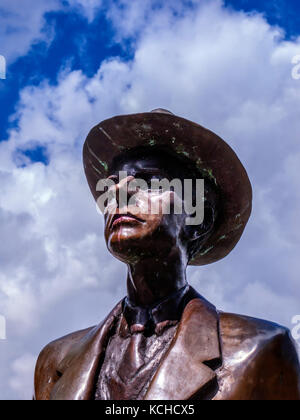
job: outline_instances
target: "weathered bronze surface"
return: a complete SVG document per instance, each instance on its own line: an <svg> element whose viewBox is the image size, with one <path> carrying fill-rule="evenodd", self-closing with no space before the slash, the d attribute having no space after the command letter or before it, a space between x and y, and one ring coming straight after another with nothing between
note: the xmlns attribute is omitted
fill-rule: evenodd
<svg viewBox="0 0 300 420"><path fill-rule="evenodd" d="M95 182L104 175L114 180L118 192L134 178L141 178L148 182L154 177L171 179L204 176L206 180L205 220L199 226L186 226L187 213L179 214L147 214L143 211L146 201L153 199L150 190L138 204L141 213L132 215L130 207L118 208L117 215L105 214L105 237L109 251L128 266L127 295L98 326L74 333L48 344L41 353L37 362L35 376L35 399L40 400L84 400L117 399L172 400L198 399L229 400L300 400L300 368L295 346L288 330L276 324L244 316L220 312L187 284L186 269L188 264L207 264L224 257L233 249L243 232L251 211L251 186L245 171L235 154L221 139L196 124L168 114L157 112L115 118L100 124L90 134L84 148L85 169L92 192L97 200ZM174 201L174 193L160 194L162 207ZM128 176L122 180L118 179L118 171L126 171ZM165 148L166 144L174 146L173 152Z"/></svg>
<svg viewBox="0 0 300 420"><path fill-rule="evenodd" d="M153 112L115 117L102 122L91 130L84 145L83 158L86 176L93 196L97 200L99 194L96 189L98 178L110 176L111 164L113 159L135 148L146 147L149 152L153 149L161 148L180 159L179 168L192 162L203 177L217 185L222 194L222 210L219 222L203 247L189 262L190 265L206 265L225 257L235 247L241 236L251 213L252 189L246 171L235 153L228 144L215 134L199 125L163 110L155 110L159 112Z"/></svg>

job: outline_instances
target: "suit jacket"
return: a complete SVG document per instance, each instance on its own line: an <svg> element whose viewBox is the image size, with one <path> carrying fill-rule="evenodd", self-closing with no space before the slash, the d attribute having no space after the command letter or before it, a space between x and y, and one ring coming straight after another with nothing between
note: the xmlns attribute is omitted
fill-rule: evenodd
<svg viewBox="0 0 300 420"><path fill-rule="evenodd" d="M298 356L288 330L276 324L243 316L217 312L215 307L202 298L197 298L190 301L184 311L175 336L165 356L161 362L148 388L145 400L184 400L193 399L208 400L300 400L300 373ZM73 333L55 341L46 346L38 358L35 374L35 400L88 400L93 399L99 371L111 330L121 313L121 301L101 324L97 326Z"/></svg>

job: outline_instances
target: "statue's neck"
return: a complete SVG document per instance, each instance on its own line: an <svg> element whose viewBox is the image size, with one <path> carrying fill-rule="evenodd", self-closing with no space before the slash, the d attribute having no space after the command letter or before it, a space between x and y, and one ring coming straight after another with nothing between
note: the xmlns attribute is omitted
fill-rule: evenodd
<svg viewBox="0 0 300 420"><path fill-rule="evenodd" d="M175 255L174 252L166 258L154 257L140 260L140 261L133 265L128 265L127 287L128 297L131 302L138 306L151 306L175 292L183 287L187 284L186 277L186 262L182 255Z"/></svg>

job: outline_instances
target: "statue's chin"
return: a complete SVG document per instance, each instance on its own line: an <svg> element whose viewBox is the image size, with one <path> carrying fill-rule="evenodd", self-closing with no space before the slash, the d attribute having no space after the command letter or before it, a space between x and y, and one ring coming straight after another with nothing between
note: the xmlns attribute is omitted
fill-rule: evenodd
<svg viewBox="0 0 300 420"><path fill-rule="evenodd" d="M140 241L135 237L127 236L123 237L123 236L116 238L114 234L109 240L107 245L109 250L111 254L118 258L122 257L122 259L126 258L130 258L130 257L134 251L135 253L140 247Z"/></svg>
<svg viewBox="0 0 300 420"><path fill-rule="evenodd" d="M110 241L108 244L108 249L111 254L116 258L123 262L128 264L135 263L142 258L153 255L153 248L151 253L151 250L147 249L143 240L134 238L127 237L118 241Z"/></svg>

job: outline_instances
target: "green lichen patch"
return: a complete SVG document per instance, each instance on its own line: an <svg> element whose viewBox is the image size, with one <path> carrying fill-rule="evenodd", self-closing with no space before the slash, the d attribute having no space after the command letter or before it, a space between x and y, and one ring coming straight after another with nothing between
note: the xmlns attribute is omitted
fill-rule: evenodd
<svg viewBox="0 0 300 420"><path fill-rule="evenodd" d="M189 153L185 150L185 146L182 144L178 144L180 145L176 146L176 151L179 155L180 154L184 155L189 158Z"/></svg>
<svg viewBox="0 0 300 420"><path fill-rule="evenodd" d="M213 173L212 169L208 169L204 168L203 170L203 168L201 169L205 176L214 182L217 187L217 184L218 186L217 181L214 175L213 174Z"/></svg>
<svg viewBox="0 0 300 420"><path fill-rule="evenodd" d="M99 163L102 165L106 172L107 170L108 172L108 167L107 163L103 161L98 158Z"/></svg>
<svg viewBox="0 0 300 420"><path fill-rule="evenodd" d="M200 253L201 256L204 256L208 254L214 247L215 246L210 246L212 247L207 248L204 252Z"/></svg>
<svg viewBox="0 0 300 420"><path fill-rule="evenodd" d="M151 146L155 146L156 144L156 140L154 139L150 139L148 144Z"/></svg>

